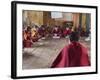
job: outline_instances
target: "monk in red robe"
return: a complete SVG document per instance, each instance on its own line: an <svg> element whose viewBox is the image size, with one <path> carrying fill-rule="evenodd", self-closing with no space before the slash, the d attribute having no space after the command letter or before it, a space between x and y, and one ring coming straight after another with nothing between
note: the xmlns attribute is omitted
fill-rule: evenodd
<svg viewBox="0 0 100 80"><path fill-rule="evenodd" d="M71 43L63 48L57 57L54 61L52 65L51 64L51 68L64 67L75 67L86 66L90 66L90 61L88 56L88 52L87 48L85 48L82 44L78 42L79 38L79 36L77 32L72 32L70 35L70 41Z"/></svg>
<svg viewBox="0 0 100 80"><path fill-rule="evenodd" d="M23 48L26 48L24 47L28 48L32 47L32 43L31 34L31 29L28 25L27 30L23 31Z"/></svg>
<svg viewBox="0 0 100 80"><path fill-rule="evenodd" d="M52 32L54 37L55 35L56 37L59 36L60 38L61 34L61 31L60 26L55 26Z"/></svg>
<svg viewBox="0 0 100 80"><path fill-rule="evenodd" d="M41 25L41 26L38 31L38 32L41 37L45 37L46 33L46 30L45 25Z"/></svg>
<svg viewBox="0 0 100 80"><path fill-rule="evenodd" d="M70 35L71 31L71 29L67 28L63 31L63 34L65 37L69 35Z"/></svg>

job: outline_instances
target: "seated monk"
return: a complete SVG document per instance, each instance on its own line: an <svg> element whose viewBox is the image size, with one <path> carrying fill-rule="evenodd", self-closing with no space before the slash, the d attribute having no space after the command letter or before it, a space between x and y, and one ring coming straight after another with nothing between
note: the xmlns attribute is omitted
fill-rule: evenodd
<svg viewBox="0 0 100 80"><path fill-rule="evenodd" d="M60 30L59 26L55 26L52 32L53 33L53 37L56 38L56 37L60 38L61 34L61 30Z"/></svg>
<svg viewBox="0 0 100 80"><path fill-rule="evenodd" d="M70 35L70 41L71 43L63 48L57 57L54 61L51 66L51 68L64 67L75 67L86 66L90 66L90 61L88 56L88 52L87 48L85 48L82 44L78 42L79 38L79 36L77 32L72 32Z"/></svg>
<svg viewBox="0 0 100 80"><path fill-rule="evenodd" d="M42 39L43 36L44 38L46 34L46 30L44 25L41 25L41 26L38 31L38 32Z"/></svg>
<svg viewBox="0 0 100 80"><path fill-rule="evenodd" d="M31 34L31 28L29 27L27 27L27 30L23 31L23 47L30 48L28 47L32 47L32 43Z"/></svg>
<svg viewBox="0 0 100 80"><path fill-rule="evenodd" d="M71 31L71 29L67 28L63 31L64 38L65 37L69 35L70 35Z"/></svg>

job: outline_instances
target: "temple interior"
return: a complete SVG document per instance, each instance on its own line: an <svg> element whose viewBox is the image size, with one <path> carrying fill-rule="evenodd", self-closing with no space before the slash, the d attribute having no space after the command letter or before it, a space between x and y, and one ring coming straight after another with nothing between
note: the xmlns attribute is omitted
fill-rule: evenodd
<svg viewBox="0 0 100 80"><path fill-rule="evenodd" d="M23 45L22 68L25 69L32 69L45 68L49 68L63 47L69 44L69 36L72 31L76 30L78 31L80 35L80 39L79 42L83 44L88 50L88 55L90 59L91 57L90 53L91 41L91 31L90 33L91 25L91 14L87 13L75 13L63 12L45 11L41 11L27 10L23 10L22 14L23 16ZM27 35L26 33L27 31Z"/></svg>

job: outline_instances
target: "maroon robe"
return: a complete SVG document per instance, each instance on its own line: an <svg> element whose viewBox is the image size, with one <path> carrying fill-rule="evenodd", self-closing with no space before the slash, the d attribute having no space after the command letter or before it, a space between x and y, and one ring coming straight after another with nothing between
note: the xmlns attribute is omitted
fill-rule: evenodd
<svg viewBox="0 0 100 80"><path fill-rule="evenodd" d="M77 42L73 42L67 46L64 47L57 57L53 63L51 67L53 68L60 67L73 67L86 66L90 66L89 57L88 56L88 52L86 48L79 43Z"/></svg>
<svg viewBox="0 0 100 80"><path fill-rule="evenodd" d="M30 31L27 31L23 32L23 48L26 48L24 47L28 48L32 47L32 44L31 33ZM24 34L26 37L27 38L24 38Z"/></svg>
<svg viewBox="0 0 100 80"><path fill-rule="evenodd" d="M66 36L70 34L71 33L71 29L67 29L69 30L65 29L63 33L64 36Z"/></svg>
<svg viewBox="0 0 100 80"><path fill-rule="evenodd" d="M45 37L46 33L46 29L44 27L40 27L38 31L39 35L41 35L41 37Z"/></svg>
<svg viewBox="0 0 100 80"><path fill-rule="evenodd" d="M55 27L52 32L53 32L53 36L55 34L57 34L57 36L61 36L62 33L61 32L60 28L55 29Z"/></svg>

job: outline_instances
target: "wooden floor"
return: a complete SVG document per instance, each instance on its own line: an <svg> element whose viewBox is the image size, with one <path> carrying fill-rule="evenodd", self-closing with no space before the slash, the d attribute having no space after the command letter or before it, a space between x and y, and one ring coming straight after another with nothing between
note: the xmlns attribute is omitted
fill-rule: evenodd
<svg viewBox="0 0 100 80"><path fill-rule="evenodd" d="M23 58L22 62L23 60L22 64L22 68L25 69L34 69L38 68L36 69L41 68L49 68L56 57L59 53L63 47L69 43L69 40L65 38L60 38L62 39L50 39L42 40L38 42L36 42L34 43L32 48L24 48L23 51ZM90 54L90 41L84 41L84 38L80 40L81 44L82 42L84 46L85 45L88 49Z"/></svg>

